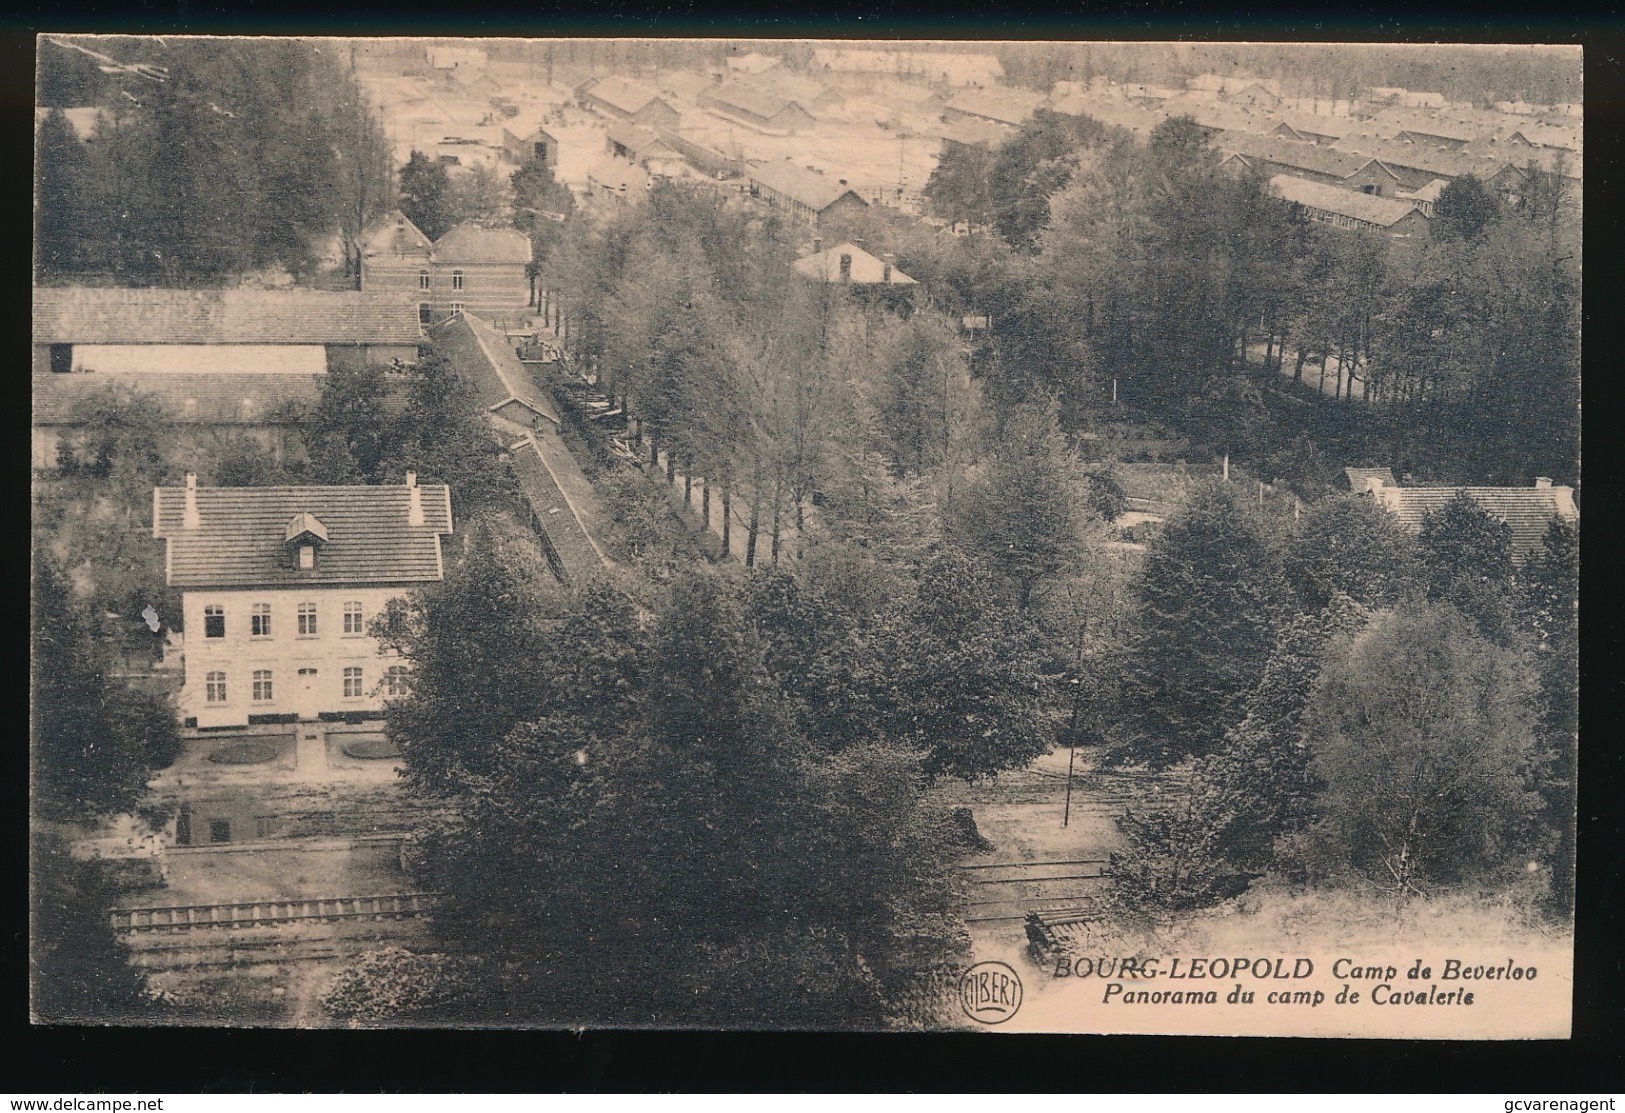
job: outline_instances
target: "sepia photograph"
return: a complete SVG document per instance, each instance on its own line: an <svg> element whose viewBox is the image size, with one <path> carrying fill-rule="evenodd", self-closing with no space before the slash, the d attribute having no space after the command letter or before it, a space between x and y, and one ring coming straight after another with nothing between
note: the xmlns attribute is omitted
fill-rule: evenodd
<svg viewBox="0 0 1625 1113"><path fill-rule="evenodd" d="M1286 42L144 36L42 33L35 76L31 410L30 1014L35 1025L1056 1033L1531 1040L1571 1036L1577 819L1583 60L1580 46Z"/></svg>

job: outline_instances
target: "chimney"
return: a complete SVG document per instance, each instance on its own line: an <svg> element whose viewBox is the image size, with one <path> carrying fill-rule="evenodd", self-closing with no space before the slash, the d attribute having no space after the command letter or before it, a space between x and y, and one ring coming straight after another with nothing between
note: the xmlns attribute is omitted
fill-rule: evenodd
<svg viewBox="0 0 1625 1113"><path fill-rule="evenodd" d="M842 186L848 186L848 179L842 178L838 179L838 183Z"/></svg>
<svg viewBox="0 0 1625 1113"><path fill-rule="evenodd" d="M883 282L890 283L892 279L895 255L891 253L886 253L882 255L883 265Z"/></svg>
<svg viewBox="0 0 1625 1113"><path fill-rule="evenodd" d="M197 499L197 478L195 473L188 472L185 477L185 503L183 523L183 527L189 529L201 528L201 521Z"/></svg>
<svg viewBox="0 0 1625 1113"><path fill-rule="evenodd" d="M1534 482L1534 488L1540 490L1546 490L1552 488L1552 482L1551 478L1543 476L1536 476Z"/></svg>
<svg viewBox="0 0 1625 1113"><path fill-rule="evenodd" d="M409 495L408 518L409 525L420 526L425 523L421 494L421 490L417 485L417 473L413 471L407 471L405 480Z"/></svg>

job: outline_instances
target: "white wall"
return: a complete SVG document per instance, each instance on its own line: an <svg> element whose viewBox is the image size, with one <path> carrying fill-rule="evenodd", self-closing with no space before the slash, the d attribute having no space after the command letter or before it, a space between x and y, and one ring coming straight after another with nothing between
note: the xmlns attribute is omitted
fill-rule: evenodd
<svg viewBox="0 0 1625 1113"><path fill-rule="evenodd" d="M313 374L325 372L327 368L325 347L321 345L187 345L180 344L105 345L76 344L73 348L72 371L163 373L250 373Z"/></svg>
<svg viewBox="0 0 1625 1113"><path fill-rule="evenodd" d="M400 660L381 651L375 638L343 632L343 603L355 601L362 603L363 629L384 610L389 599L406 595L411 588L320 586L252 589L190 590L183 592L185 681L180 700L182 718L196 717L199 726L244 725L249 715L300 713L302 698L299 668L317 668L315 698L316 712L381 711L386 698L382 685L388 665ZM271 604L271 637L257 638L250 635L253 604ZM297 605L308 602L317 604L317 634L312 637L297 634ZM206 638L204 607L214 604L224 606L225 637ZM226 672L227 702L207 703L206 674L212 670ZM259 702L252 699L252 673L258 669L272 672L272 700ZM343 671L347 666L363 668L363 696L346 698L343 694Z"/></svg>

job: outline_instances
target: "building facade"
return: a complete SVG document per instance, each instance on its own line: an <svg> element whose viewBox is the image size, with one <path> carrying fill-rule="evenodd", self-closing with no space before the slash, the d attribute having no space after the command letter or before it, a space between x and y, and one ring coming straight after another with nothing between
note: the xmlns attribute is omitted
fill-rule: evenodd
<svg viewBox="0 0 1625 1113"><path fill-rule="evenodd" d="M334 360L356 358L372 363L415 362L423 336L409 300L386 291L124 289L79 287L39 287L33 295L33 371L54 373L89 372L159 375L169 374L304 375L324 373Z"/></svg>
<svg viewBox="0 0 1625 1113"><path fill-rule="evenodd" d="M369 633L373 620L386 612L389 601L443 577L442 537L453 531L449 489L443 485L418 485L410 472L403 486L252 488L199 488L190 474L184 487L154 490L154 536L166 542L167 581L182 593L184 681L179 701L182 722L201 728L243 726L257 719L380 715L388 699L406 693L407 668Z"/></svg>
<svg viewBox="0 0 1625 1113"><path fill-rule="evenodd" d="M402 214L396 211L374 226L363 247L362 289L415 301L418 321L425 326L467 309L503 323L526 316L531 300L531 243L524 234L512 228L486 228L465 222L432 242Z"/></svg>

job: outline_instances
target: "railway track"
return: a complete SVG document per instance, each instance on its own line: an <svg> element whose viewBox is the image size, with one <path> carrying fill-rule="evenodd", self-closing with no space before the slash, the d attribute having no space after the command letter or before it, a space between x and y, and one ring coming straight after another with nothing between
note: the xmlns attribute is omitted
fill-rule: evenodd
<svg viewBox="0 0 1625 1113"><path fill-rule="evenodd" d="M1088 914L1097 901L1098 886L1106 880L1104 868L1109 862L1103 857L1016 862L977 863L960 866L964 881L970 887L971 899L966 902L966 923L988 923L1026 920L1029 913L1035 912L1046 918Z"/></svg>
<svg viewBox="0 0 1625 1113"><path fill-rule="evenodd" d="M242 929L305 922L384 921L410 919L427 916L436 905L436 893L405 893L399 894L237 902L113 909L109 921L114 932L140 934Z"/></svg>

